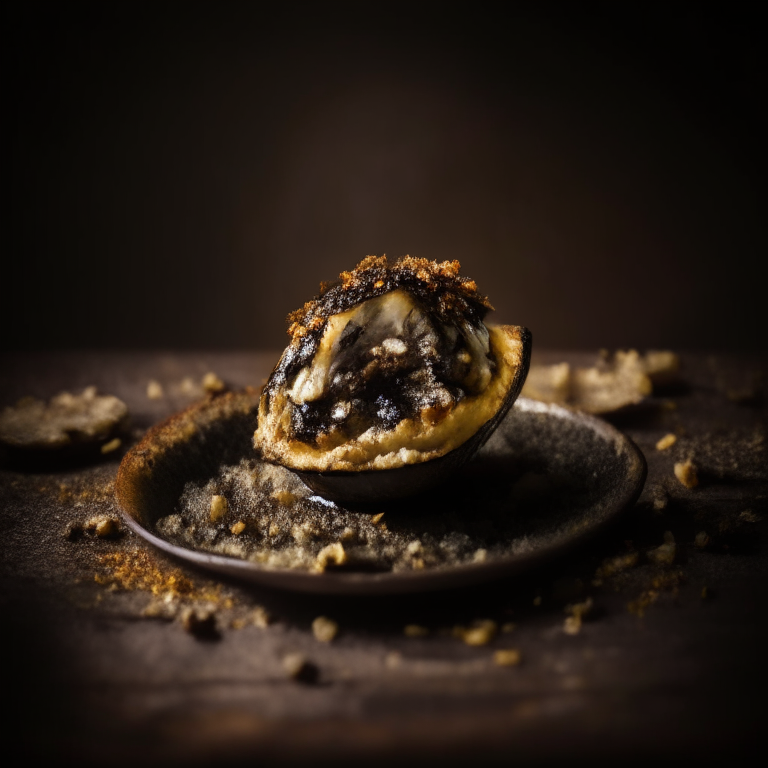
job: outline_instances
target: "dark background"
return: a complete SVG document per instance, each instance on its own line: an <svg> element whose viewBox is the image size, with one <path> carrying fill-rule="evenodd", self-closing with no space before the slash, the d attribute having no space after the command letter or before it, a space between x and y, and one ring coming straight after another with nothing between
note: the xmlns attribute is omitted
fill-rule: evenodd
<svg viewBox="0 0 768 768"><path fill-rule="evenodd" d="M458 260L496 306L495 320L530 326L536 346L765 350L765 132L765 27L752 7L631 3L520 7L506 18L477 3L450 10L446 4L253 7L221 4L5 4L6 186L0 324L4 348L283 347L286 314L315 293L319 284L371 252Z"/></svg>

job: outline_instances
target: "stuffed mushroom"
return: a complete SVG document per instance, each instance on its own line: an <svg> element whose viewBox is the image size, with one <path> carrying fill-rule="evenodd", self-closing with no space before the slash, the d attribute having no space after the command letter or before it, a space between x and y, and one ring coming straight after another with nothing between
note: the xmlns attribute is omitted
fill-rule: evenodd
<svg viewBox="0 0 768 768"><path fill-rule="evenodd" d="M492 307L471 279L461 276L458 261L439 263L407 256L390 265L385 257L368 256L336 283L322 285L320 295L289 316L291 341L271 375L261 397L254 446L262 459L294 470L315 490L330 499L363 502L408 496L441 482L471 457L486 440L513 403L525 379L530 355L530 333L520 326L485 326L484 317Z"/></svg>

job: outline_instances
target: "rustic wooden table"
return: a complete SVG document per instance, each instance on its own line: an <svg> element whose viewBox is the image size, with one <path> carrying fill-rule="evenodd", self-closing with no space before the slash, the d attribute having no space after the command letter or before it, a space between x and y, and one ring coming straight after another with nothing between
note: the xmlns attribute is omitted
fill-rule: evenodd
<svg viewBox="0 0 768 768"><path fill-rule="evenodd" d="M756 747L766 718L768 559L764 544L768 486L765 359L683 355L683 385L611 420L634 439L648 459L649 475L640 501L614 527L575 553L521 577L451 592L360 599L297 595L226 582L167 559L124 528L118 538L100 538L77 528L94 515L115 515L112 485L123 449L92 465L41 469L7 466L0 471L0 608L2 612L4 730L22 750L25 765L38 761L100 765L309 761L316 763L405 761L630 762L664 758L731 759ZM93 384L125 400L132 414L132 438L190 402L179 382L212 369L232 387L260 384L277 356L263 353L72 353L5 354L0 369L0 406L27 394L43 397ZM506 627L488 645L470 646L453 636L451 627L489 618ZM213 610L217 630L208 635L186 631L180 618L186 608ZM313 682L297 682L284 673L283 658L301 652L318 672ZM701 485L688 490L673 475L673 463L690 457L699 467ZM576 633L565 632L566 606L592 598L593 607ZM320 614L335 619L341 630L330 644L315 640L310 623ZM504 668L493 663L494 650L518 649L521 664ZM549 353L538 360L583 362L594 356ZM668 562L654 562L653 550L666 542L675 541ZM655 443L669 431L679 435L673 448L659 452ZM163 384L163 398L147 399L150 378ZM425 636L406 636L402 628L413 623L427 628Z"/></svg>

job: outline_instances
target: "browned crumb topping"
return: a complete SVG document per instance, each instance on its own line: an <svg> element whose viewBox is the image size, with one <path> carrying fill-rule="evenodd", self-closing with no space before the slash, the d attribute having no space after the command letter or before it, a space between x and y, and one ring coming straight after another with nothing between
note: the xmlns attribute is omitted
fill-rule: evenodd
<svg viewBox="0 0 768 768"><path fill-rule="evenodd" d="M467 315L481 319L492 307L487 298L479 293L475 281L459 275L460 263L456 260L440 262L406 256L390 266L386 256L366 256L353 270L341 272L339 282L321 284L321 293L288 316L288 334L296 341L310 334L316 334L323 328L328 317L347 310L364 300L404 286L424 303L434 309L442 320L461 318Z"/></svg>

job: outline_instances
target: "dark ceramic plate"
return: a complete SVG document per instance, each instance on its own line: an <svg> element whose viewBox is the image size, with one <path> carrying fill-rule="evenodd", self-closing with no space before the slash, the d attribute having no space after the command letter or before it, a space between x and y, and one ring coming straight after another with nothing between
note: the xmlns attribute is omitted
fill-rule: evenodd
<svg viewBox="0 0 768 768"><path fill-rule="evenodd" d="M388 528L405 533L454 524L471 537L482 529L488 555L482 563L469 561L414 570L375 572L337 570L321 572L264 566L244 559L187 548L158 536L156 521L178 509L184 485L190 481L200 484L217 474L221 466L251 455L250 442L258 399L253 393L241 393L204 402L156 427L124 459L118 476L117 497L127 523L136 533L165 552L209 570L269 586L305 592L361 594L410 592L461 586L519 572L561 554L595 534L635 501L644 483L647 468L643 456L630 439L600 419L553 405L520 398L484 447L450 486L387 511Z"/></svg>

